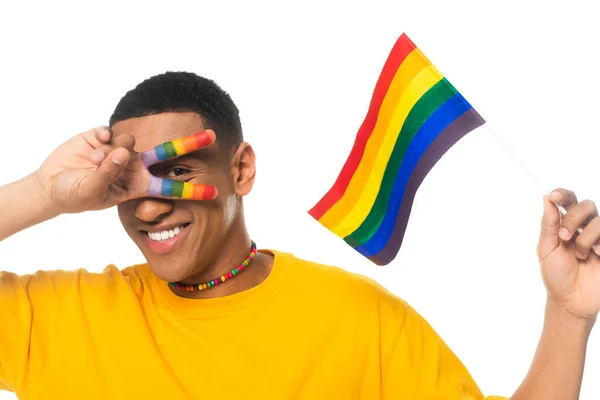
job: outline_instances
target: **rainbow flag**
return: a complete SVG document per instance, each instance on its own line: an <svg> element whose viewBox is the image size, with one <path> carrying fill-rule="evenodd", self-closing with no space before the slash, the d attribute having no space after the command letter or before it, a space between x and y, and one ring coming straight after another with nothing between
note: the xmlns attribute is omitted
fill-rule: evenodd
<svg viewBox="0 0 600 400"><path fill-rule="evenodd" d="M334 185L310 211L310 215L360 253L378 265L386 265L395 258L401 246L416 192L426 175L451 146L468 133L486 122L404 33L395 44L384 66L374 91L368 112L357 134L353 148Z"/></svg>

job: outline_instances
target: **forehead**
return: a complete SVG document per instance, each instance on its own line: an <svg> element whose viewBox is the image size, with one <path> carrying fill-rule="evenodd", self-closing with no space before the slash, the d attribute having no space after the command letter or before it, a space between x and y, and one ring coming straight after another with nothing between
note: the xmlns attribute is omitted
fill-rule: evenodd
<svg viewBox="0 0 600 400"><path fill-rule="evenodd" d="M113 125L112 130L115 137L124 134L128 134L134 137L136 141L135 147L135 151L140 152L149 150L160 144L182 137L192 135L205 129L204 123L199 114L192 112L186 112L184 113L163 113L121 121Z"/></svg>

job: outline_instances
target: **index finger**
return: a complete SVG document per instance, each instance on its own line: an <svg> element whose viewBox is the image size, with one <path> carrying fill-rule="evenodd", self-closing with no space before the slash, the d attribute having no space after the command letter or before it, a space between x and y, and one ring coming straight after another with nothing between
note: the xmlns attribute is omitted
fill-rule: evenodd
<svg viewBox="0 0 600 400"><path fill-rule="evenodd" d="M157 177L149 173L149 167L157 163L181 156L192 152L213 144L216 139L215 132L211 130L205 130L195 134L163 143L150 150L141 153L141 157L150 177L148 188L148 194L152 196L198 200L213 200L218 194L217 188L211 185L195 184Z"/></svg>
<svg viewBox="0 0 600 400"><path fill-rule="evenodd" d="M152 174L149 169L143 166L143 162L141 156L142 153L135 153L131 157L125 168L122 178L123 184L127 189L129 195L128 200L149 196L172 199L195 200L210 200L215 199L218 195L218 191L216 187L212 185L187 182L158 177Z"/></svg>
<svg viewBox="0 0 600 400"><path fill-rule="evenodd" d="M107 126L102 125L98 127L94 128L83 133L83 137L91 147L96 148L100 147L110 142L112 138L112 130Z"/></svg>
<svg viewBox="0 0 600 400"><path fill-rule="evenodd" d="M552 191L549 195L549 199L553 202L562 206L567 210L578 203L577 196L573 191L561 188L557 188Z"/></svg>
<svg viewBox="0 0 600 400"><path fill-rule="evenodd" d="M209 145L215 142L216 138L214 131L210 130L205 130L192 135L166 142L159 145L152 149L142 153L142 158L144 163L147 168L159 162L164 161L184 155L200 149Z"/></svg>
<svg viewBox="0 0 600 400"><path fill-rule="evenodd" d="M158 178L152 175L151 174L148 190L148 194L151 196L158 197L173 198L191 200L212 200L216 198L218 194L217 188L213 185L195 184L162 178Z"/></svg>

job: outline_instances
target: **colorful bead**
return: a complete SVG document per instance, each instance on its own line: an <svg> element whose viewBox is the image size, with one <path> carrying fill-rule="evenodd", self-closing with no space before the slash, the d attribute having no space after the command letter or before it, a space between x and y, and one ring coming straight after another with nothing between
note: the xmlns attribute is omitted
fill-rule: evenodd
<svg viewBox="0 0 600 400"><path fill-rule="evenodd" d="M252 245L250 253L246 259L239 265L233 269L229 272L223 275L219 278L201 284L189 285L178 282L169 282L169 285L173 287L180 288L186 291L199 291L206 290L213 287L221 284L231 279L238 274L244 270L253 260L257 254L257 250L255 242L252 242ZM177 147L181 148L181 146L185 145L185 141L183 145L179 144Z"/></svg>

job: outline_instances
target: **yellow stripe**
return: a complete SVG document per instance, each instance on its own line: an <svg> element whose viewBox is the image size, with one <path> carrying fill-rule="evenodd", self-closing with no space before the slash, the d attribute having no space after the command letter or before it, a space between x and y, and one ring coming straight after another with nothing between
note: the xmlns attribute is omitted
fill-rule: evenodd
<svg viewBox="0 0 600 400"><path fill-rule="evenodd" d="M334 204L318 221L330 230L338 224L356 203L363 188L361 184L367 180L384 138L389 123L399 102L409 84L420 71L432 63L416 48L406 58L398 69L383 100L374 129L370 136L360 163L345 193L339 201Z"/></svg>
<svg viewBox="0 0 600 400"><path fill-rule="evenodd" d="M374 165L367 180L358 181L354 184L361 187L359 198L353 206L339 211L345 214L340 222L332 228L332 232L341 237L346 237L359 228L370 212L377 197L386 168L398 138L401 129L409 113L420 98L432 87L444 77L433 65L429 65L416 76L406 89L396 109L386 132L380 151L376 156L376 160L368 162Z"/></svg>
<svg viewBox="0 0 600 400"><path fill-rule="evenodd" d="M189 199L193 197L194 189L192 184L188 182L184 182L184 188L182 194L182 198L185 199Z"/></svg>
<svg viewBox="0 0 600 400"><path fill-rule="evenodd" d="M186 150L185 150L183 138L179 138L172 141L172 142L176 151L177 155L181 155L186 154Z"/></svg>

